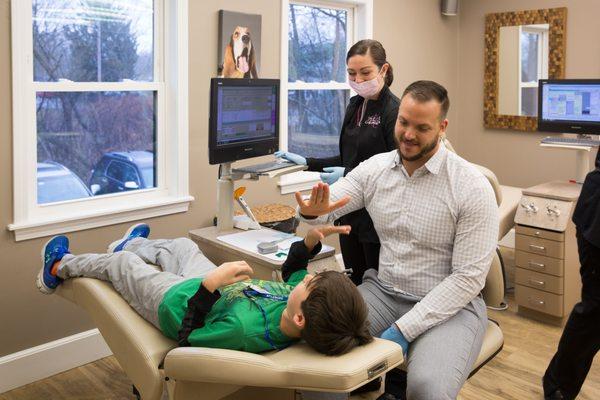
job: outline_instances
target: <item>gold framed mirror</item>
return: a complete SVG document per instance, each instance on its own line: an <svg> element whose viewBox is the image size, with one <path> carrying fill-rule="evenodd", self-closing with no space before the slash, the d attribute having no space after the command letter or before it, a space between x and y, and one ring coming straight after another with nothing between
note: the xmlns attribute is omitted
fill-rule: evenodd
<svg viewBox="0 0 600 400"><path fill-rule="evenodd" d="M484 128L514 129L524 131L537 131L537 79L564 79L565 65L567 8L556 8L487 14L485 18L485 38L484 47L485 61L484 84Z"/></svg>

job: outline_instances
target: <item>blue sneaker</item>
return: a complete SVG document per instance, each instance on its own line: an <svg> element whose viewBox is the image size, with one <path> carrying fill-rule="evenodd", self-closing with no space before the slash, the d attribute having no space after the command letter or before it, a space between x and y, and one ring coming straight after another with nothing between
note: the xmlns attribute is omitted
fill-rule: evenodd
<svg viewBox="0 0 600 400"><path fill-rule="evenodd" d="M41 252L42 266L37 276L36 283L38 289L45 294L51 294L55 291L56 287L62 283L63 279L60 278L51 274L51 270L55 262L61 260L65 254L69 254L69 242L67 237L60 235L52 238L46 243Z"/></svg>
<svg viewBox="0 0 600 400"><path fill-rule="evenodd" d="M150 233L150 228L147 224L143 223L139 223L131 226L126 232L122 238L118 240L111 243L108 247L107 252L110 253L115 253L123 250L126 244L131 240L138 237L147 238Z"/></svg>

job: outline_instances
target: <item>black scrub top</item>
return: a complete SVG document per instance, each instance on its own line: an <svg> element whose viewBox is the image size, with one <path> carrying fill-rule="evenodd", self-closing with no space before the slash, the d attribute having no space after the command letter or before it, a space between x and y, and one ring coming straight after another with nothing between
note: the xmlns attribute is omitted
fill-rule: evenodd
<svg viewBox="0 0 600 400"><path fill-rule="evenodd" d="M600 148L595 159L595 170L588 174L583 184L580 196L573 215L573 221L585 239L597 247L600 247Z"/></svg>
<svg viewBox="0 0 600 400"><path fill-rule="evenodd" d="M400 101L390 90L388 86L384 85L377 100L367 100L365 113L361 120L360 116L364 113L362 109L365 99L358 95L351 98L347 107L341 131L339 145L341 153L337 156L326 158L307 158L308 171L321 171L326 167L341 166L345 168L344 176L362 162L377 154L397 149L394 139L394 132ZM371 243L379 243L378 237L368 212L364 208L341 217L338 221L339 224L347 224L352 226L352 233L358 235L359 241Z"/></svg>

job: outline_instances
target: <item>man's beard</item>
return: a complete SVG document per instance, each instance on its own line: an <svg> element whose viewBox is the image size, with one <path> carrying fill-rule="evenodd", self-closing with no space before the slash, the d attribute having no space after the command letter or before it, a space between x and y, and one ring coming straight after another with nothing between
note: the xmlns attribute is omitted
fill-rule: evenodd
<svg viewBox="0 0 600 400"><path fill-rule="evenodd" d="M398 153L399 153L403 160L413 162L411 161L416 161L422 158L432 151L437 145L439 141L439 134L435 139L423 146L419 152L415 155L411 157L408 157L403 154L401 150L401 142L405 141L402 139L402 135L397 144Z"/></svg>

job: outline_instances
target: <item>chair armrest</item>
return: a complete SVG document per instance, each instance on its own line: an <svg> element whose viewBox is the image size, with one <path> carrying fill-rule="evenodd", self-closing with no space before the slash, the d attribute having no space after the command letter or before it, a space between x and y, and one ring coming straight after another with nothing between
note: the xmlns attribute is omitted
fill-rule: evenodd
<svg viewBox="0 0 600 400"><path fill-rule="evenodd" d="M511 230L514 225L514 220L516 212L522 196L522 190L521 188L503 185L500 185L502 193L502 201L499 207L500 222L499 229L499 239L501 239Z"/></svg>
<svg viewBox="0 0 600 400"><path fill-rule="evenodd" d="M280 351L256 354L230 350L194 347L176 348L167 354L164 365L165 375L177 381L204 382L244 386L268 387L337 392L348 392L381 375L403 362L402 349L395 343L380 339L376 339L371 343L354 349L345 355L337 356L326 356L318 353L304 343L299 343Z"/></svg>

